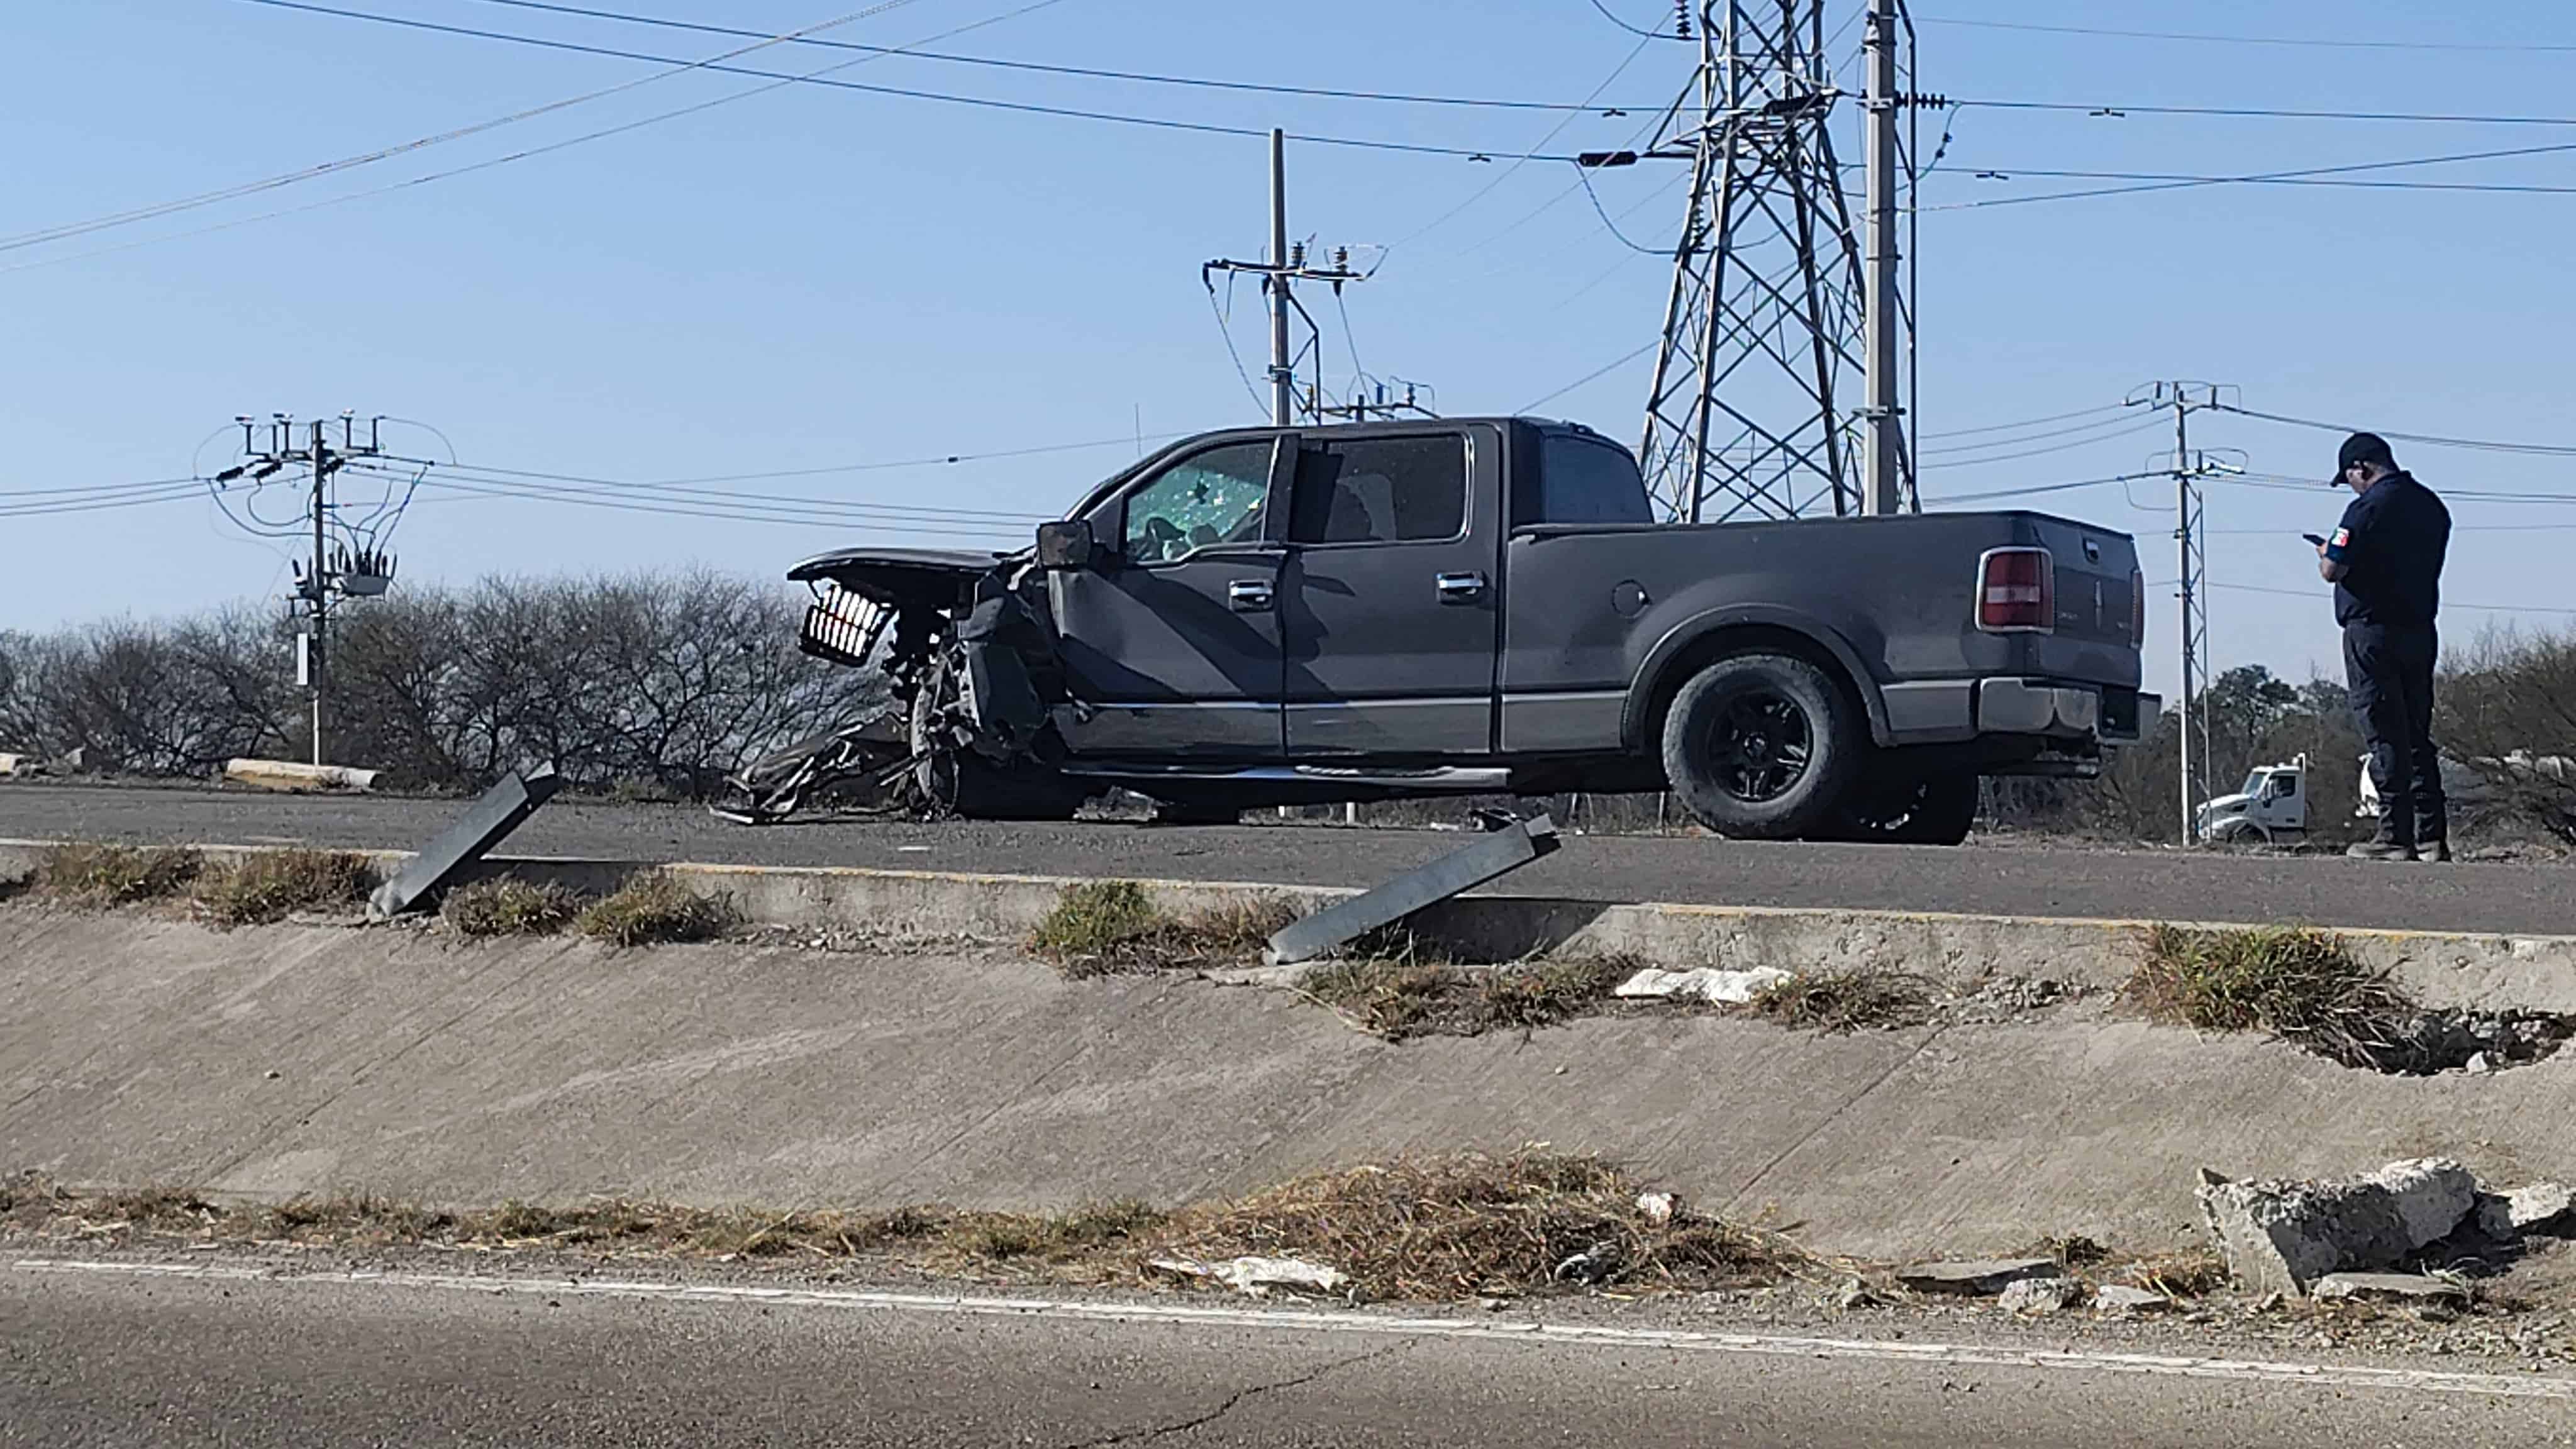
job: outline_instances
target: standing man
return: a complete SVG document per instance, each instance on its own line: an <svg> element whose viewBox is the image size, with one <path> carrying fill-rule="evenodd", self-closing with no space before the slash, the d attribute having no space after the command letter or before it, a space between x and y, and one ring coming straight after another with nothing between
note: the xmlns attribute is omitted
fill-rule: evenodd
<svg viewBox="0 0 2576 1449"><path fill-rule="evenodd" d="M2436 617L2451 520L2439 498L2398 467L2387 441L2371 433L2354 433L2340 446L2337 481L2358 495L2345 511L2338 529L2319 549L2321 577L2335 585L2335 616L2342 629L2350 701L2369 751L2367 767L2383 804L2375 838L2349 847L2349 856L2384 860L2417 860L2420 847L2438 862L2451 860L2438 751L2431 737L2432 689L2438 649Z"/></svg>

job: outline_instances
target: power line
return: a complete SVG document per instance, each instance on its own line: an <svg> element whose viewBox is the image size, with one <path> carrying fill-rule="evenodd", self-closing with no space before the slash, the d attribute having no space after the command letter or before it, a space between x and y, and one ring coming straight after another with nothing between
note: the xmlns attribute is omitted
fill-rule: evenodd
<svg viewBox="0 0 2576 1449"><path fill-rule="evenodd" d="M440 468L435 476L499 487L523 488L541 492L580 492L628 498L638 493L722 502L785 506L848 514L855 518L913 518L942 523L986 521L1032 524L1047 520L1050 515L1022 512L932 507L822 498L806 495L764 493L663 484L516 472L501 474L466 466Z"/></svg>
<svg viewBox="0 0 2576 1449"><path fill-rule="evenodd" d="M2164 104L2061 102L1991 98L1951 98L1954 107L2082 114L2109 119L2120 119L2135 115L2222 118L2556 127L2576 126L2576 117L2536 115L2382 111Z"/></svg>
<svg viewBox="0 0 2576 1449"><path fill-rule="evenodd" d="M1592 7L1605 19L1615 26L1629 33L1649 40L1660 39L1681 39L1677 34L1640 27L1620 17L1601 0L1590 0Z"/></svg>
<svg viewBox="0 0 2576 1449"><path fill-rule="evenodd" d="M1267 138L1269 131L1264 129L1000 99L825 78L835 67L808 75L705 62L696 67L706 71L901 98L925 100L1059 118L1089 120L1201 134ZM605 46L352 10L300 0L240 0L247 3L431 32L653 64L671 64L672 57ZM1491 153L1481 149L1358 137L1292 133L1289 139L1308 144L1490 161ZM880 57L880 53L869 53L849 65Z"/></svg>
<svg viewBox="0 0 2576 1449"><path fill-rule="evenodd" d="M2126 412L2126 403L2112 403L2078 410L2019 421L1925 433L1920 436L1926 441L1998 432L2011 431L2105 413Z"/></svg>
<svg viewBox="0 0 2576 1449"><path fill-rule="evenodd" d="M799 79L833 85L818 79L878 57L865 56L798 77L791 77L596 130L401 181L175 233L0 268L0 274L60 264L170 241L186 239L332 207L494 168L649 127L769 93ZM1020 8L956 27L924 40L925 44L1011 20L1058 3L1062 0L1033 0ZM253 3L278 4L283 0L249 0ZM710 68L693 62L684 69ZM911 0L886 0L890 5Z"/></svg>
<svg viewBox="0 0 2576 1449"><path fill-rule="evenodd" d="M2022 196L1999 197L1921 207L1923 211L1964 210L2220 185L2287 184L2319 184L2316 179L2347 177L2357 173L2575 152L2576 143L2555 143L2550 145L2470 152L2222 176L2159 175L2152 173L2062 173L2047 171L2010 172L1997 167L1975 171L1979 177L2008 180L2014 175L2081 175L2140 183ZM2377 185L2392 189L2530 191L2547 192L2565 189L2494 184L2346 181L2343 185Z"/></svg>
<svg viewBox="0 0 2576 1449"><path fill-rule="evenodd" d="M2058 438L2101 432L2107 428L2119 429L2105 436L2118 436L2120 432L2133 430L2134 414L2124 406L2116 410L2123 416L2100 418L2066 427L1995 438L1986 441L1955 443L1923 450L1926 456L1941 456L2011 447Z"/></svg>
<svg viewBox="0 0 2576 1449"><path fill-rule="evenodd" d="M1916 23L2076 36L2221 44L2374 50L2530 53L2576 53L2576 44L2536 44L2357 39L2339 37L2238 35L2107 28L1917 15Z"/></svg>
<svg viewBox="0 0 2576 1449"><path fill-rule="evenodd" d="M506 487L428 479L421 486L450 494L564 504L635 513L735 522L807 526L851 524L857 520L824 512L769 507L726 510L684 504L666 504L604 496L575 490L534 492L528 486ZM907 522L882 524L888 531L928 536L985 539L1016 537L1015 532L997 527L976 529L950 528L929 524Z"/></svg>
<svg viewBox="0 0 2576 1449"><path fill-rule="evenodd" d="M1968 458L1944 458L1938 461L1924 461L1919 466L1924 470L1980 466L2058 453L2093 446L2161 426L2158 420L2150 418L2144 421L2120 420L2121 425L2113 430L2092 436L2030 449Z"/></svg>
<svg viewBox="0 0 2576 1449"><path fill-rule="evenodd" d="M740 34L761 37L756 44L739 47L703 61L672 61L668 70L395 145L245 183L72 223L0 238L0 251L15 250L154 218L320 178L486 132L632 90L693 71L715 67L716 63L854 22L915 2L911 0L883 0L877 4L798 31L762 36L759 31Z"/></svg>
<svg viewBox="0 0 2576 1449"><path fill-rule="evenodd" d="M1571 382L1540 396L1515 411L1520 414L1529 414L1539 407L1579 388L1656 349L1661 343L1662 338L1658 337Z"/></svg>
<svg viewBox="0 0 2576 1449"><path fill-rule="evenodd" d="M2540 456L2576 456L2576 445L2497 441L2375 429L2382 437L2394 440L2483 451ZM2352 432L2363 430L2349 425L2255 410L2228 405L2220 410L2255 419L2331 432Z"/></svg>
<svg viewBox="0 0 2576 1449"><path fill-rule="evenodd" d="M1926 505L1977 502L2041 495L2128 483L2166 475L2149 473L2131 473L2095 478L1961 494L1925 495L1923 500Z"/></svg>
<svg viewBox="0 0 2576 1449"><path fill-rule="evenodd" d="M1491 97L1473 97L1306 86L1077 66L805 38L795 43L815 47L884 54L899 54L912 59L1050 75L1248 93L1325 99L1469 108L1581 113L1599 108L1589 102L1567 103ZM704 34L741 37L760 33L740 28L535 0L480 0L486 4Z"/></svg>

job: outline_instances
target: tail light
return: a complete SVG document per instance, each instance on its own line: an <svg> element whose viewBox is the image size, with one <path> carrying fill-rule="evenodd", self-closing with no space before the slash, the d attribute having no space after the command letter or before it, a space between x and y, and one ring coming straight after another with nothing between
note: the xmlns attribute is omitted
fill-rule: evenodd
<svg viewBox="0 0 2576 1449"><path fill-rule="evenodd" d="M2045 548L2021 547L1990 550L1981 559L1976 621L1979 629L1989 632L2051 632L2055 621L2053 559Z"/></svg>
<svg viewBox="0 0 2576 1449"><path fill-rule="evenodd" d="M2146 587L2142 572L2133 568L2131 579L2132 611L2130 636L2133 646L2144 646L2147 621Z"/></svg>

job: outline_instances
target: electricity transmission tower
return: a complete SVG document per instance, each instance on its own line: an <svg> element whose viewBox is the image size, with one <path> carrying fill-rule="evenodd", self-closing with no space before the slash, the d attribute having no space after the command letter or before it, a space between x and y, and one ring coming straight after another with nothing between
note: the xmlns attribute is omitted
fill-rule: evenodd
<svg viewBox="0 0 2576 1449"><path fill-rule="evenodd" d="M290 468L301 468L310 484L297 534L309 525L310 561L297 567L298 583L294 593L298 684L309 692L311 712L311 763L325 765L326 640L334 593L350 598L381 595L389 585L394 568L392 556L376 547L375 517L353 530L338 518L332 483L345 467L385 456L379 440L381 418L371 420L369 442L356 443L353 414L341 414L341 441L334 447L324 420L311 420L303 446L297 446L296 429L289 414L272 414L264 447L258 445L255 421L247 415L235 418L242 431L241 461L212 477L219 503L233 484L247 484L250 497L244 504L254 522L242 526L264 536L286 538L290 532L260 516L255 497L272 477Z"/></svg>
<svg viewBox="0 0 2576 1449"><path fill-rule="evenodd" d="M1676 33L1699 44L1698 68L1644 152L1587 153L1585 166L1624 166L1645 158L1688 162L1693 173L1639 454L1650 487L1679 520L1898 512L1917 506L1913 461L1912 193L1919 137L1899 115L1939 101L1911 92L1912 27L1902 0L1865 0L1864 230L1856 229L1829 126L1843 92L1827 55L1826 0L1680 0Z"/></svg>
<svg viewBox="0 0 2576 1449"><path fill-rule="evenodd" d="M2226 385L2170 380L2141 387L2127 398L2128 405L2172 411L2176 441L2167 472L2175 482L2179 661L2179 800L2183 843L2195 843L2197 808L2214 797L2208 692L2210 659L2207 595L2204 481L2210 477L2244 473L2243 464L2189 446L2188 419L2192 412L2222 406Z"/></svg>

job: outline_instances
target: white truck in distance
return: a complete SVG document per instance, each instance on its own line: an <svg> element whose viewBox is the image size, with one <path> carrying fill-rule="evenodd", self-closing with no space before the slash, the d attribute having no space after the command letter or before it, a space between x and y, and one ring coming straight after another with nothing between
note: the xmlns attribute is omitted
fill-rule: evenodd
<svg viewBox="0 0 2576 1449"><path fill-rule="evenodd" d="M2233 844L2298 844L2306 839L2309 760L2303 752L2290 763L2259 766L2250 772L2239 792L2212 800L2198 810L2196 834L2200 841ZM2479 769L2444 756L2441 763L2444 792L2451 806L2478 806L2494 799L2494 785ZM2519 752L2497 761L2480 760L2529 780L2547 779L2565 783L2576 778L2576 764L2563 757L2538 758ZM2380 811L2380 799L2365 757L2361 758L2355 818L2376 821Z"/></svg>

